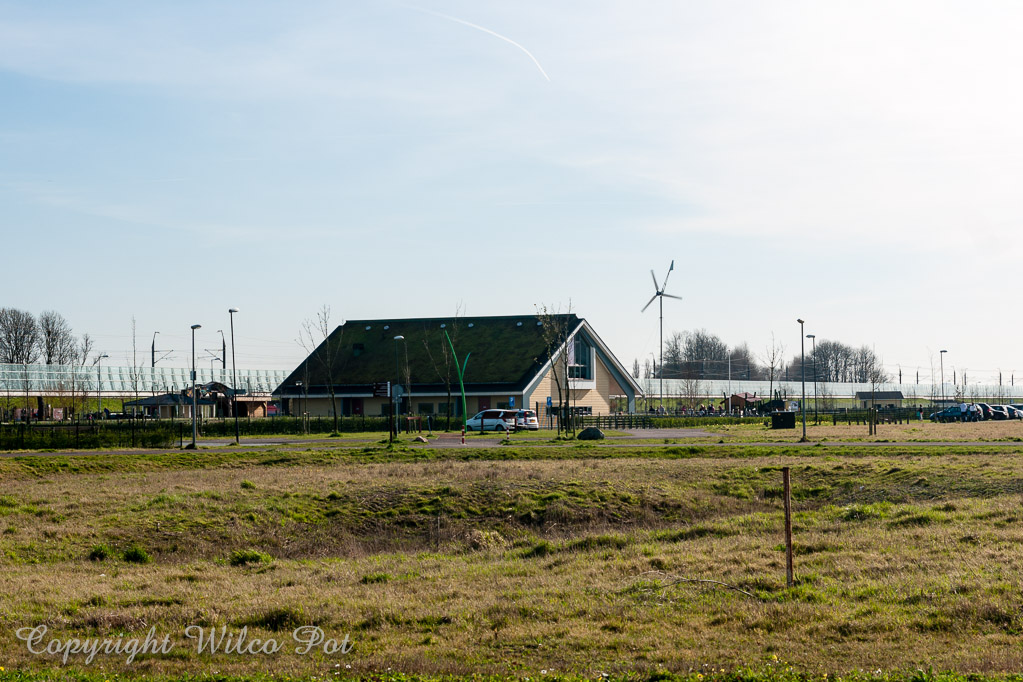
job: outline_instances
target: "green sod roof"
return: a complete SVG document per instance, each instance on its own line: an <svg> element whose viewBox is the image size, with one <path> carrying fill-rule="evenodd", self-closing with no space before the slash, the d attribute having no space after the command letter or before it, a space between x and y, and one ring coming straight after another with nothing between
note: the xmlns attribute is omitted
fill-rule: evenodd
<svg viewBox="0 0 1023 682"><path fill-rule="evenodd" d="M325 392L329 381L334 384L336 392L363 392L374 383L399 380L396 362L400 365L401 383L405 381L406 353L413 386L421 390L445 386L445 357L448 361L449 382L457 388L459 380L444 331L450 335L460 364L469 355L464 377L467 391L478 390L517 391L523 389L547 361L547 351L538 317L534 315L519 316L377 320L350 320L335 330L277 389L290 395L303 391L294 384L302 382L307 392L316 393ZM582 320L574 315L557 315L557 326L570 334ZM332 376L327 375L333 356ZM393 340L397 335L404 336L404 341ZM557 347L564 341L564 333L558 340Z"/></svg>

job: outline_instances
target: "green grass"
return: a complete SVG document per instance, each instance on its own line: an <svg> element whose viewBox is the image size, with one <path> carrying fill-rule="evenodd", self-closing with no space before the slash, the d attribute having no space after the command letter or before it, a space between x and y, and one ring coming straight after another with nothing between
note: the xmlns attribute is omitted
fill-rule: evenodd
<svg viewBox="0 0 1023 682"><path fill-rule="evenodd" d="M0 459L5 489L0 498L3 608L0 647L8 667L26 671L20 679L48 679L54 660L30 656L13 634L19 627L45 624L61 638L122 632L142 635L153 625L179 642L176 655L144 657L133 669L106 657L104 674L154 679L213 669L226 676L331 677L339 662L357 676L387 679L397 671L415 676L484 674L497 676L654 679L679 674L726 680L822 679L824 673L860 680L879 667L893 679L909 679L919 667L1002 679L1020 668L1019 551L1023 462L1017 445L754 447L739 445L618 448L545 445L439 450L338 443L334 448ZM319 625L330 636L350 635L356 647L349 656L199 657L185 645L182 632L190 624L248 630L257 637L285 636L298 625ZM792 472L797 585L785 587L780 468ZM58 673L68 679L89 679L96 670L74 665ZM134 547L152 561L133 564L126 556Z"/></svg>

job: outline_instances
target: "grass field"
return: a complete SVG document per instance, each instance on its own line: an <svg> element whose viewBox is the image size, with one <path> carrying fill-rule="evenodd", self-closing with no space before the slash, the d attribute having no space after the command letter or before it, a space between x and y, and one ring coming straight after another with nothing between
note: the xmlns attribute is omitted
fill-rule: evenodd
<svg viewBox="0 0 1023 682"><path fill-rule="evenodd" d="M221 450L164 454L0 458L0 622L0 679L48 679L58 668L68 675L129 677L196 673L311 677L487 674L535 679L555 675L656 677L666 672L720 677L858 675L875 671L910 674L918 668L999 677L1023 668L1023 550L1023 445L1008 441L980 445L861 446L834 438L816 447L720 445L709 446L629 447L545 444L539 437L505 447L438 450L348 442L252 452ZM191 625L288 642L298 626L319 626L328 638L350 638L350 653L295 655L292 645L273 655L199 654L184 632ZM127 666L124 655L99 656L88 665L80 653L62 668L58 657L31 654L15 631L46 625L46 639L144 637L150 627L176 644L169 654L141 655ZM793 468L797 585L785 587L780 467Z"/></svg>

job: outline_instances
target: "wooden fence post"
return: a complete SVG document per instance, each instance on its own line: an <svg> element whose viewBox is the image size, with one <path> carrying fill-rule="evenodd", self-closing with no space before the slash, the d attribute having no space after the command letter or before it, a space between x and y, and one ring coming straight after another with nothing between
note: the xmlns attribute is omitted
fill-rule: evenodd
<svg viewBox="0 0 1023 682"><path fill-rule="evenodd" d="M791 492L790 471L790 467L783 467L782 471L783 475L784 498L785 533L786 555L786 568L787 586L791 588L794 584L793 553L792 536L791 513Z"/></svg>

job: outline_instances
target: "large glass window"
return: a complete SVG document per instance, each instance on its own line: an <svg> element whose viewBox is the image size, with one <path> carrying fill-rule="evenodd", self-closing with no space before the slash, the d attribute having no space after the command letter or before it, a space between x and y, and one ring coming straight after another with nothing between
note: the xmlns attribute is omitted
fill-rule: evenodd
<svg viewBox="0 0 1023 682"><path fill-rule="evenodd" d="M569 377L573 379L589 380L593 380L593 354L591 346L582 338L578 336L572 342L573 346L570 350L569 365Z"/></svg>

